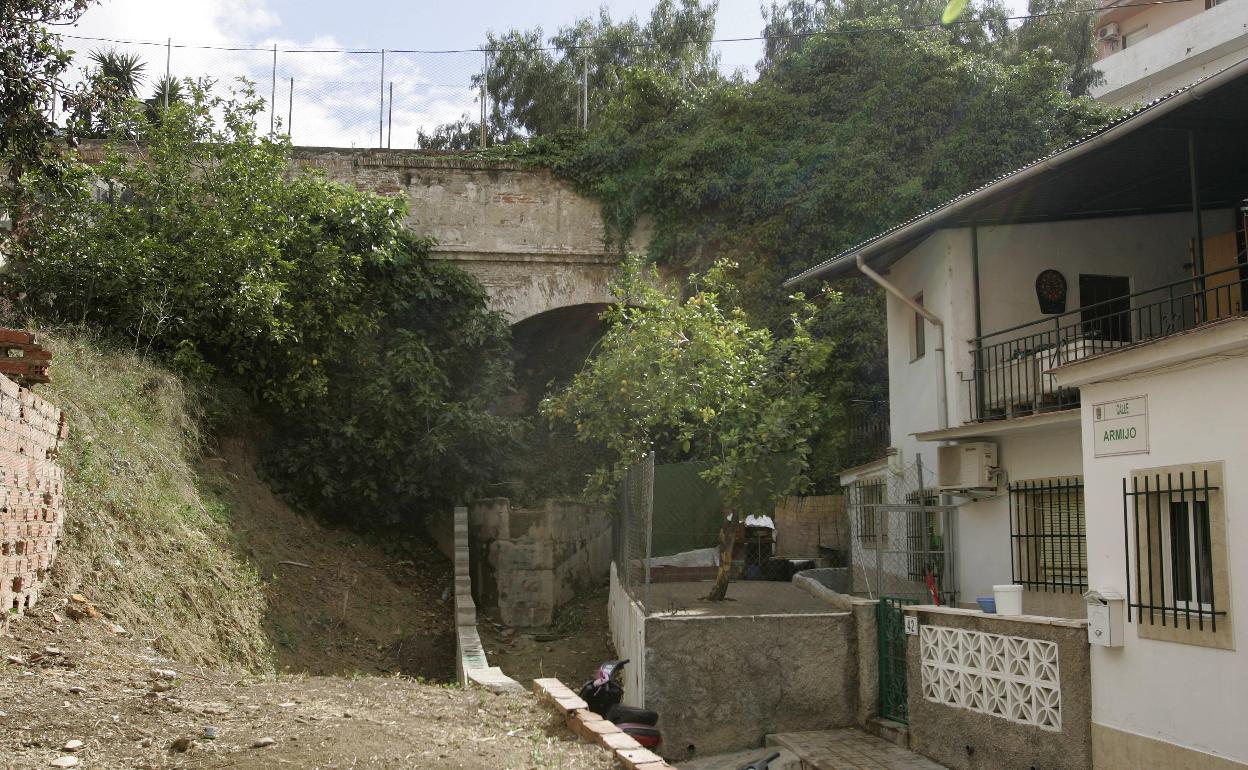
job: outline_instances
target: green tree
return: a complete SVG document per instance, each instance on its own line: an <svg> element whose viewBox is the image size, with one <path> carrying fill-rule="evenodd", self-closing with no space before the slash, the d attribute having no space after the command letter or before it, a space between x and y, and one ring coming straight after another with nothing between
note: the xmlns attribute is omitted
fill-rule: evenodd
<svg viewBox="0 0 1248 770"><path fill-rule="evenodd" d="M814 308L798 296L783 337L749 324L726 274L732 266L724 261L690 278L691 294L683 301L678 287L663 285L656 271L630 257L612 291L622 300L608 312L609 328L593 357L567 388L543 401L542 410L548 417L574 424L580 440L608 448L614 461L591 476L590 491L612 494L631 465L649 451L662 461L694 459L710 461L704 477L719 487L731 522L739 521L737 506L747 492L763 492L771 500L803 486L818 403L808 384L824 363L827 349L808 334ZM708 599L724 599L731 560L731 547L721 552L721 573Z"/></svg>
<svg viewBox="0 0 1248 770"><path fill-rule="evenodd" d="M484 83L491 103L489 126L495 142L537 134L547 134L580 126L583 74L587 75L590 105L589 122L596 125L601 109L615 98L626 72L634 68L654 69L691 84L711 82L718 79L717 54L711 47L717 3L698 0L659 0L645 25L634 18L616 23L604 5L597 19L581 18L546 40L541 29L509 31L501 35L488 35L486 48L492 52Z"/></svg>
<svg viewBox="0 0 1248 770"><path fill-rule="evenodd" d="M74 23L90 5L90 0L22 0L0 3L0 90L0 165L7 168L7 184L0 184L0 209L9 212L19 230L24 211L18 180L32 168L51 175L60 162L61 152L54 139L56 130L50 118L54 101L67 95L68 89L59 79L70 66L71 54L62 48L53 31L55 27Z"/></svg>
<svg viewBox="0 0 1248 770"><path fill-rule="evenodd" d="M1117 113L1105 106L1068 95L1066 67L1045 52L1023 53L1009 61L971 50L942 31L864 31L900 25L896 17L836 21L843 34L816 36L777 60L753 83L724 83L693 89L662 73L635 68L625 73L619 96L584 141L556 152L555 169L602 203L607 225L620 237L644 218L654 223L649 255L673 270L702 271L722 257L739 263L731 274L753 323L787 334L783 280L883 230L1103 125ZM836 347L835 363L815 382L826 400L812 473L819 489L835 487L834 471L855 453L846 436L843 402L855 399L879 400L886 395L882 301L875 289L847 278L821 303L821 320L811 329Z"/></svg>
<svg viewBox="0 0 1248 770"><path fill-rule="evenodd" d="M255 123L264 103L249 88L230 100L210 96L210 84L187 82L185 95L152 124L136 99L107 114L106 159L96 168L75 167L71 176L26 175L22 180L27 198L37 202L28 232L5 278L7 291L37 316L98 326L200 378L219 377L240 384L261 404L275 426L268 463L283 491L307 506L360 525L417 520L427 504L448 504L488 478L509 441L512 425L489 414L507 380L507 329L501 317L486 310L482 287L461 271L429 258L429 242L404 230L405 199L357 191L314 174L291 175L289 142L259 134ZM108 194L96 196L97 180L106 180Z"/></svg>

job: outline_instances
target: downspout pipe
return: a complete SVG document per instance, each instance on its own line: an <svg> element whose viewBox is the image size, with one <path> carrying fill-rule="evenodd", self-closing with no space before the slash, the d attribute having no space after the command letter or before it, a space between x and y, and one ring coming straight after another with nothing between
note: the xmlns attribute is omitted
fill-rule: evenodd
<svg viewBox="0 0 1248 770"><path fill-rule="evenodd" d="M937 382L938 417L938 428L943 429L949 428L948 413L944 332L944 322L928 309L921 306L865 263L864 257L858 255L855 260L859 271L872 281L891 294L916 313L936 327L938 333L934 350L937 356L938 377Z"/></svg>

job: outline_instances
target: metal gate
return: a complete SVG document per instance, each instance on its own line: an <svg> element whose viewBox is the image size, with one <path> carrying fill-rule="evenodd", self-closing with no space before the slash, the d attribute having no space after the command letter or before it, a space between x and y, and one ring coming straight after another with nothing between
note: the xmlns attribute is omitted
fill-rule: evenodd
<svg viewBox="0 0 1248 770"><path fill-rule="evenodd" d="M920 603L918 599L901 597L880 597L877 607L877 624L880 714L883 718L908 724L907 653L907 637L904 630L904 615L902 608L906 605Z"/></svg>

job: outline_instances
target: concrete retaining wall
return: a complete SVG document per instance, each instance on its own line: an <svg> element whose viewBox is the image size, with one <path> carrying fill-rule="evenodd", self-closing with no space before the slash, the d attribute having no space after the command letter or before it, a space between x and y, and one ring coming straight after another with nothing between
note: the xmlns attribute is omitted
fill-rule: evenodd
<svg viewBox="0 0 1248 770"><path fill-rule="evenodd" d="M55 461L61 444L67 434L67 426L60 410L4 376L0 375L0 496L5 501L0 508L0 612L21 612L37 603L43 583L55 557L64 517L63 471Z"/></svg>
<svg viewBox="0 0 1248 770"><path fill-rule="evenodd" d="M506 497L476 501L469 510L469 536L473 559L474 596L482 608L497 608L502 622L514 627L542 627L551 623L555 609L572 599L582 587L607 578L611 555L610 516L604 507L571 500L551 500L540 509L512 509Z"/></svg>
<svg viewBox="0 0 1248 770"><path fill-rule="evenodd" d="M1060 688L1060 730L1048 729L1003 717L928 700L924 692L919 636L908 636L907 661L910 748L950 768L965 769L1013 767L1081 770L1092 767L1090 671L1086 625L1079 621L1025 616L1011 619L969 611L928 610L908 607L906 613L917 615L921 625L961 629L988 634L1045 641L1056 644L1058 680Z"/></svg>
<svg viewBox="0 0 1248 770"><path fill-rule="evenodd" d="M852 725L856 719L858 690L855 623L848 611L820 614L703 617L650 615L645 624L646 664L646 708L657 710L664 735L663 756L675 760L760 746L766 734L824 729Z"/></svg>

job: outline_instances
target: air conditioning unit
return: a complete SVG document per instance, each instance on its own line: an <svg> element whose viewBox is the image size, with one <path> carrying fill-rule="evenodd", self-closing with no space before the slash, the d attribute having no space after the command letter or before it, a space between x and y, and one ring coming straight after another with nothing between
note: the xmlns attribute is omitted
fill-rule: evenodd
<svg viewBox="0 0 1248 770"><path fill-rule="evenodd" d="M938 485L942 491L963 491L993 489L997 486L994 477L998 467L997 445L989 442L970 442L938 447Z"/></svg>
<svg viewBox="0 0 1248 770"><path fill-rule="evenodd" d="M1114 22L1110 22L1098 29L1097 36L1098 40L1115 40L1120 38L1120 27L1118 23Z"/></svg>

